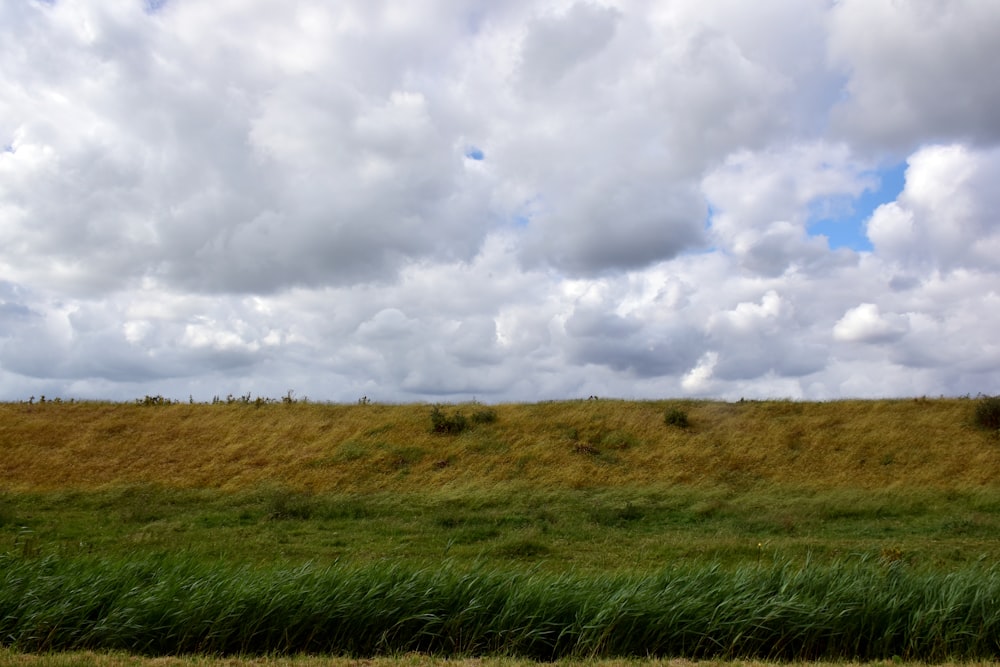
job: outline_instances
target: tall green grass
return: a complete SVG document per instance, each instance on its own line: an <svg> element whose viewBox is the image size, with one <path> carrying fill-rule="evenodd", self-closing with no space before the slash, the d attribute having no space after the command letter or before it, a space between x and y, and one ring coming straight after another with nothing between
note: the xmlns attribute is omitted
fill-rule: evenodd
<svg viewBox="0 0 1000 667"><path fill-rule="evenodd" d="M27 558L0 555L0 644L21 651L121 650L151 655L189 653L229 655L312 653L367 656L415 651L438 655L504 655L546 660L574 657L674 656L691 658L838 659L979 659L1000 657L1000 568L979 568L946 574L912 570L900 563L855 562L826 566L711 567L670 569L651 575L589 575L454 568L412 569L393 564L280 567L237 566L174 556L135 560Z"/></svg>

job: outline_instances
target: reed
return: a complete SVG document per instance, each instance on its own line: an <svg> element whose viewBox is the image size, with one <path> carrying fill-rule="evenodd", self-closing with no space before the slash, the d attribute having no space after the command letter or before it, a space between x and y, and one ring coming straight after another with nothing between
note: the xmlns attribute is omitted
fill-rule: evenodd
<svg viewBox="0 0 1000 667"><path fill-rule="evenodd" d="M605 657L685 657L693 659L781 659L928 660L997 658L1000 633L1000 568L975 568L947 574L909 569L896 563L858 562L829 566L707 567L670 569L648 575L589 575L455 568L412 569L396 564L271 567L236 566L175 556L136 560L27 558L0 557L0 634L4 645L18 651L125 650L140 654L269 655L305 653L368 656L413 652L457 656L500 655L545 660Z"/></svg>

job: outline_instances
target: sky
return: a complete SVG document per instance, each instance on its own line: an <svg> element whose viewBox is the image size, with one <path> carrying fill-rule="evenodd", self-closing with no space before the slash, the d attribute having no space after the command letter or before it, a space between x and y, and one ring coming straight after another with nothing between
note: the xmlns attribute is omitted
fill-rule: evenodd
<svg viewBox="0 0 1000 667"><path fill-rule="evenodd" d="M0 401L36 396L129 401L147 395L202 402L231 394L346 402L501 402L600 397L818 400L1000 394L1000 3L987 0L214 0L14 0L0 2Z"/></svg>

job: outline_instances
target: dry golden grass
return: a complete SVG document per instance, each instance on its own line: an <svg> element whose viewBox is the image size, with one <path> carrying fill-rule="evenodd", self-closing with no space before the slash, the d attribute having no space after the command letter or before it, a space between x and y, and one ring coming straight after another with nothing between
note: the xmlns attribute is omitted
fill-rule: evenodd
<svg viewBox="0 0 1000 667"><path fill-rule="evenodd" d="M821 489L851 488L880 489L915 488L972 489L1000 481L1000 440L971 424L976 402L966 399L809 402L780 401L728 403L705 401L572 401L494 406L498 419L454 437L431 434L428 405L233 404L145 406L112 403L0 404L0 478L6 491L89 490L136 484L240 490L271 484L317 492L436 491L460 493L472 487L523 485L556 489L613 486L709 485L735 487L763 484ZM663 416L669 406L686 410L692 424L687 430L665 425ZM446 407L472 413L482 405Z"/></svg>

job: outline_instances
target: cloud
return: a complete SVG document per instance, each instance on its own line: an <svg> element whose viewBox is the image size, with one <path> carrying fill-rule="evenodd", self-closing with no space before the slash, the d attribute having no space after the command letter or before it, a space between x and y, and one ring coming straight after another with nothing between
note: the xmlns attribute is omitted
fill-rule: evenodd
<svg viewBox="0 0 1000 667"><path fill-rule="evenodd" d="M756 378L771 373L781 377L799 377L821 370L827 362L827 352L822 346L789 334L794 331L801 331L801 325L795 321L794 307L771 289L761 297L760 303L741 302L731 309L713 316L708 327L716 352L712 365L713 376L725 380L740 380Z"/></svg>
<svg viewBox="0 0 1000 667"><path fill-rule="evenodd" d="M1000 269L1000 220L996 213L1000 208L1000 194L992 185L1000 176L1000 149L970 149L960 144L928 146L909 157L904 190L897 200L879 207L868 222L868 235L880 255L911 270L950 270L965 268L995 271Z"/></svg>
<svg viewBox="0 0 1000 667"><path fill-rule="evenodd" d="M641 377L653 377L676 374L689 369L696 361L704 347L703 336L696 328L688 326L646 327L636 318L621 317L613 313L596 311L584 308L574 311L565 324L570 361L576 364L594 364Z"/></svg>
<svg viewBox="0 0 1000 667"><path fill-rule="evenodd" d="M601 52L614 36L620 12L613 8L583 2L579 2L572 5L564 14L541 16L530 21L521 49L520 77L526 86L539 88L552 86L571 70L583 67L588 60Z"/></svg>
<svg viewBox="0 0 1000 667"><path fill-rule="evenodd" d="M864 303L847 311L844 315L836 324L833 331L834 338L841 341L868 343L886 343L897 339L905 333L906 326L896 318L887 318L882 316L877 305L872 303Z"/></svg>
<svg viewBox="0 0 1000 667"><path fill-rule="evenodd" d="M987 146L1000 142L1000 120L994 110L1000 105L1000 83L985 64L1000 58L1000 8L996 4L964 0L923 0L901 3L884 0L847 0L837 3L830 12L829 52L832 61L849 75L845 99L831 110L834 126L861 144L868 144L871 150L883 147L898 151L910 151L925 143L967 142Z"/></svg>
<svg viewBox="0 0 1000 667"><path fill-rule="evenodd" d="M28 56L20 65L48 95L24 95L12 143L2 162L13 177L5 180L4 200L16 202L8 230L27 261L10 263L17 279L79 293L95 293L148 279L203 292L264 292L296 286L392 279L405 262L420 258L471 258L482 240L489 207L463 162L446 99L430 101L425 93L409 89L405 77L385 75L412 66L410 55L388 39L380 22L392 16L347 17L316 6L270 26L258 22L267 16L218 6L211 10L186 3L165 5L154 15L86 3L62 3L23 15L29 38L16 40ZM430 62L444 56L420 23L393 29L398 39L426 52ZM33 68L33 55L54 61L51 72ZM363 50L349 51L371 31L380 37ZM48 37L60 40L62 56L48 55ZM78 81L64 75L86 67ZM232 26L210 35L212 25ZM348 74L350 66L372 75Z"/></svg>
<svg viewBox="0 0 1000 667"><path fill-rule="evenodd" d="M998 13L989 3L782 0L649 3L632 0L381 3L253 0L233 3L73 1L0 3L0 378L0 398L52 395L130 399L142 395L298 394L328 400L532 400L590 395L833 398L844 396L1000 392L998 176L997 84L985 64L997 60ZM858 228L860 204L875 195L881 174L906 161L904 188L862 222L870 243L830 243L838 224Z"/></svg>
<svg viewBox="0 0 1000 667"><path fill-rule="evenodd" d="M853 252L831 252L825 238L809 235L808 225L813 207L834 197L857 197L874 186L869 165L853 156L847 146L842 144L813 143L799 145L786 149L769 149L762 151L741 151L733 154L705 176L702 186L712 207L711 230L717 246L733 254L745 269L762 275L775 276L791 269L812 272L829 270L833 265L855 262Z"/></svg>

